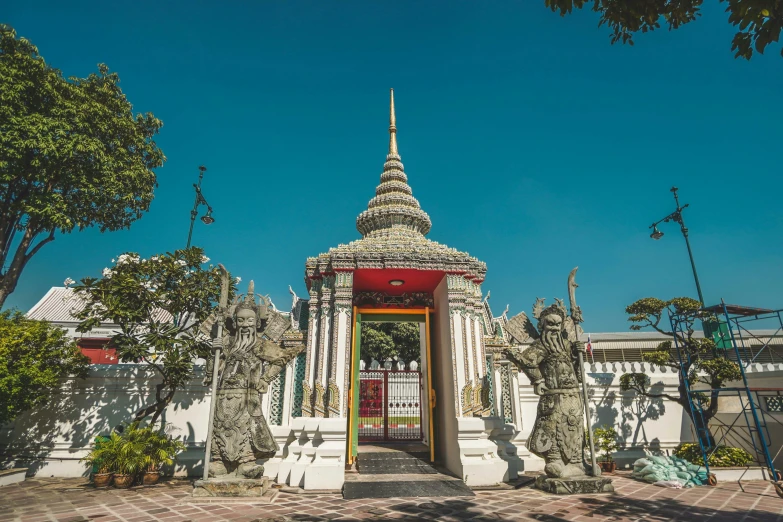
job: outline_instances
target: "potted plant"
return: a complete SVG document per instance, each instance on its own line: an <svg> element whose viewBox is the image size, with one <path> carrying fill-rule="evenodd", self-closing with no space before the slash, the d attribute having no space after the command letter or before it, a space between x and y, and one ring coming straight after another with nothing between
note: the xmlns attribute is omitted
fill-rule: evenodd
<svg viewBox="0 0 783 522"><path fill-rule="evenodd" d="M612 454L617 448L617 433L613 426L606 425L594 429L593 433L596 449L600 450L602 454L599 459L599 465L603 473L613 473L616 469L616 462L612 459Z"/></svg>
<svg viewBox="0 0 783 522"><path fill-rule="evenodd" d="M175 440L170 436L165 433L150 431L146 439L146 444L144 452L145 464L145 469L143 480L143 485L152 485L158 482L161 475L161 465L169 465L173 463L177 453L185 449L185 445L181 441Z"/></svg>
<svg viewBox="0 0 783 522"><path fill-rule="evenodd" d="M102 488L108 487L112 479L114 467L114 463L119 452L121 441L121 437L114 432L110 437L101 436L96 438L93 449L81 460L93 467L93 482L95 487Z"/></svg>
<svg viewBox="0 0 783 522"><path fill-rule="evenodd" d="M121 436L112 432L112 439L118 438L118 451L113 463L114 479L113 483L116 488L129 488L133 483L138 473L144 469L145 460L144 451L144 441L127 436Z"/></svg>

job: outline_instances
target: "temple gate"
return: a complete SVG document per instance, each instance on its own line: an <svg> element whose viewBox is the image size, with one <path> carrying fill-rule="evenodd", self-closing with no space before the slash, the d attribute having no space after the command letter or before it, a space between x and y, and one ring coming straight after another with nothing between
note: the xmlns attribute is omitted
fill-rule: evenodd
<svg viewBox="0 0 783 522"><path fill-rule="evenodd" d="M517 468L510 460L518 459L502 419L492 415L492 404L500 401L491 394L493 369L485 350L484 339L494 328L481 292L487 265L472 256L426 238L432 223L413 195L398 150L393 90L390 105L389 147L378 187L366 210L357 217L356 227L363 237L306 260L305 279L310 300L295 300L292 318L306 333L306 350L287 370L279 403L283 405L278 440L283 449L266 467L279 475L277 480L309 489L334 489L342 486L344 469L354 462L361 432L360 417L361 378L360 374L361 324L367 321L412 321L420 324L421 352L421 412L420 439L429 447L430 456L472 485L497 483L515 477ZM492 440L499 434L505 437L506 443Z"/></svg>

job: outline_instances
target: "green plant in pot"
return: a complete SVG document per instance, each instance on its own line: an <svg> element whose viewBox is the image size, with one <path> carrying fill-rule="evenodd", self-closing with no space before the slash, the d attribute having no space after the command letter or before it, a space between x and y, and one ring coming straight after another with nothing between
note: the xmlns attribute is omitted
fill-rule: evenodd
<svg viewBox="0 0 783 522"><path fill-rule="evenodd" d="M616 463L612 457L612 453L618 448L617 439L618 434L614 427L609 425L604 426L593 429L595 448L601 452L599 459L599 465L603 473L613 473L616 469Z"/></svg>
<svg viewBox="0 0 783 522"><path fill-rule="evenodd" d="M114 462L114 486L118 488L127 488L132 485L136 477L144 468L145 462L144 449L145 443L141 440L132 438L132 437L118 435L113 432L112 439L116 437L119 441L119 450Z"/></svg>
<svg viewBox="0 0 783 522"><path fill-rule="evenodd" d="M175 440L169 435L160 431L156 431L149 427L143 428L138 428L138 423L133 423L125 435L131 440L139 442L143 444L143 477L142 481L144 485L153 485L159 481L161 474L161 467L164 465L169 465L173 463L176 456L179 452L185 449L185 445L181 441Z"/></svg>
<svg viewBox="0 0 783 522"><path fill-rule="evenodd" d="M115 461L120 449L122 441L121 437L113 432L114 437L107 437L101 436L96 438L92 449L81 461L86 463L93 467L93 472L92 476L95 487L102 488L108 487L111 481L115 467Z"/></svg>

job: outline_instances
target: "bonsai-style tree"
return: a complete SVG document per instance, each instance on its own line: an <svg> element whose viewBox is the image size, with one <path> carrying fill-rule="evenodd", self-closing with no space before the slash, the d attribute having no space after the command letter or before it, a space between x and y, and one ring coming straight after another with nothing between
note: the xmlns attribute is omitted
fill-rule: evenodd
<svg viewBox="0 0 783 522"><path fill-rule="evenodd" d="M17 38L15 31L7 25L0 25L0 308L15 289L21 273L31 258L56 237L57 232L65 233L96 226L103 232L127 228L149 209L157 182L153 170L163 164L165 157L153 139L163 124L150 113L133 115L132 108L119 86L119 77L102 64L86 78L64 78L62 73L45 62L34 45L24 38Z"/></svg>
<svg viewBox="0 0 783 522"><path fill-rule="evenodd" d="M581 9L592 4L591 9L600 15L599 25L607 25L612 31L611 40L612 44L619 41L633 45L633 35L640 32L644 33L660 28L663 22L671 31L698 18L704 0L545 0L545 5L562 16L571 13L573 9ZM735 58L741 57L749 60L755 50L761 54L770 43L778 41L783 27L783 4L778 0L719 0L727 3L728 22L739 28L732 41L732 51L736 51Z"/></svg>
<svg viewBox="0 0 783 522"><path fill-rule="evenodd" d="M27 319L19 311L9 311L0 312L0 424L11 421L22 412L46 405L53 395L60 387L61 379L71 376L86 378L89 361L62 328L53 326L46 322Z"/></svg>
<svg viewBox="0 0 783 522"><path fill-rule="evenodd" d="M594 429L593 431L596 448L600 450L602 454L601 460L609 463L613 461L612 454L618 447L617 440L617 433L614 427L609 425L605 425Z"/></svg>
<svg viewBox="0 0 783 522"><path fill-rule="evenodd" d="M197 246L143 259L133 252L120 255L113 267L104 269L102 278L84 278L74 289L85 301L85 308L75 316L81 320L77 330L84 333L106 321L119 325L120 330L111 340L121 362L143 362L155 370L162 380L157 384L153 402L136 411L135 420L139 421L151 415L150 424L155 423L172 399L176 390L191 378L196 359L211 357L210 340L199 334L199 328L210 316L217 305L220 292L220 278L217 266L203 267L209 260ZM234 294L235 285L231 284L229 298Z"/></svg>
<svg viewBox="0 0 783 522"><path fill-rule="evenodd" d="M642 355L644 361L659 367L667 367L676 371L679 378L678 395L676 396L659 391L652 391L649 377L643 373L630 373L622 375L620 379L620 386L623 391L631 390L642 396L652 398L666 398L681 405L691 418L699 434L701 429L708 429L709 420L718 412L718 394L713 390L723 387L725 382L741 379L740 367L736 363L724 357L714 357L716 345L712 338L693 338L693 320L684 327L684 333L668 331L660 325L665 313L667 323L669 313L681 313L694 312L702 307L699 301L684 296L666 301L655 298L640 299L626 308L632 330L640 330L646 326L660 333L677 338L679 347L691 357L684 357L681 362L671 341L667 340L659 344L655 350ZM692 416L684 382L686 378L689 386L706 385L711 391L701 392L695 395L703 410L703 416ZM713 317L702 317L706 320Z"/></svg>
<svg viewBox="0 0 783 522"><path fill-rule="evenodd" d="M388 358L397 358L407 363L420 358L420 331L418 323L406 322L362 322L361 357L367 361L375 359L382 363Z"/></svg>

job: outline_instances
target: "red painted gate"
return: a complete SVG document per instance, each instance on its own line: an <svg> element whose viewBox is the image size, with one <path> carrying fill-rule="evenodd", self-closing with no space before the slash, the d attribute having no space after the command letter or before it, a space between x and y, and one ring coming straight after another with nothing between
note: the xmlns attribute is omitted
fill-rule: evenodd
<svg viewBox="0 0 783 522"><path fill-rule="evenodd" d="M358 432L359 441L402 441L423 440L421 417L421 372L410 370L361 370L360 375L360 386Z"/></svg>

